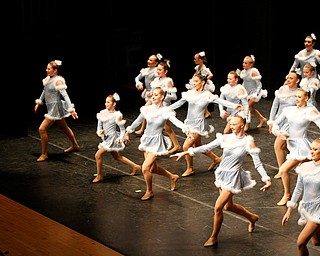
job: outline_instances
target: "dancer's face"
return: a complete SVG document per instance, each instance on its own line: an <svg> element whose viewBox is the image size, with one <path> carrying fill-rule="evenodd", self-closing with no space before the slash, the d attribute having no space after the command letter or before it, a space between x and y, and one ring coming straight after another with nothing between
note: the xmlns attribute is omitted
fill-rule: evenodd
<svg viewBox="0 0 320 256"><path fill-rule="evenodd" d="M311 153L312 160L315 162L320 162L320 143L316 141L313 141L311 145L310 153Z"/></svg>

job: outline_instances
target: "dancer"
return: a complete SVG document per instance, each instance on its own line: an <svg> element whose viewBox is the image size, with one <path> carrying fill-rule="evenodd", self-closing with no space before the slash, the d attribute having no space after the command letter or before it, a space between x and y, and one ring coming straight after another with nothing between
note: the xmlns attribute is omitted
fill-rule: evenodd
<svg viewBox="0 0 320 256"><path fill-rule="evenodd" d="M246 123L245 132L249 129L251 121L251 116L253 115L259 119L259 123L256 128L261 128L265 123L266 125L267 119L255 108L255 103L259 102L262 97L264 98L267 97L267 90L263 90L261 80L262 77L258 69L254 67L255 63L255 59L254 55L245 56L243 63L243 69L240 74L240 77L243 81L242 85L244 86L247 91L248 95L248 101L250 113L249 117L249 121L250 122Z"/></svg>
<svg viewBox="0 0 320 256"><path fill-rule="evenodd" d="M195 74L199 73L202 70L206 70L207 74L208 73L207 77L207 81L204 87L205 90L209 90L212 94L215 90L215 86L211 79L212 79L213 75L211 71L206 65L208 62L205 52L206 51L202 51L200 52L195 54L194 57L194 62L196 65L194 69L195 69ZM191 78L189 81L189 83L185 85L188 90L193 89L194 89L193 79ZM205 114L205 118L209 118L211 115L210 111L206 107Z"/></svg>
<svg viewBox="0 0 320 256"><path fill-rule="evenodd" d="M308 102L308 104L311 104L317 108L318 108L318 105L316 99L316 95L319 89L319 79L313 75L316 71L316 68L309 63L306 63L303 68L303 72L304 76L301 80L300 85L300 87L306 91L310 91L310 98Z"/></svg>
<svg viewBox="0 0 320 256"><path fill-rule="evenodd" d="M310 153L313 161L306 162L297 167L296 170L298 176L295 188L291 200L287 202L287 211L283 217L282 222L282 226L285 226L289 219L294 208L298 208L300 215L298 222L299 225L304 226L297 239L297 243L298 255L309 255L307 244L311 239L312 244L316 246L320 246L320 140L319 138L312 141ZM297 203L302 195L299 205Z"/></svg>
<svg viewBox="0 0 320 256"><path fill-rule="evenodd" d="M190 132L192 133L192 138L187 138L184 142L183 146L183 150L186 151L190 147L196 147L201 145L201 139L203 136L208 137L210 133L214 132L214 127L208 123L204 116L204 112L208 105L211 103L221 104L229 108L238 109L243 110L243 106L221 99L220 99L218 95L214 95L209 91L204 89L208 74L205 69L196 74L193 77L194 89L183 92L181 99L174 103L170 106L172 109L176 109L182 106L186 102L188 102L187 116L185 120L186 125L190 128ZM183 177L187 177L195 174L193 167L193 157L186 154L187 169L182 175ZM207 170L213 170L222 159L211 151L203 153L214 161L212 163Z"/></svg>
<svg viewBox="0 0 320 256"><path fill-rule="evenodd" d="M71 102L66 90L67 86L65 80L62 76L58 75L61 64L62 66L62 61L58 60L53 60L55 61L51 61L47 64L46 71L47 77L42 80L44 88L41 95L39 99L36 99L35 103L34 112L36 113L40 105L43 105L43 101L45 101L47 108L47 112L44 116L44 119L39 127L39 133L41 141L41 154L37 161L40 162L44 161L48 159L48 155L47 151L48 145L48 130L55 122L62 131L63 131L71 142L71 146L63 151L64 153L68 153L81 150L73 132L67 124L65 119L71 115L74 119L78 119L78 116L73 104ZM62 96L64 100L61 100L61 96Z"/></svg>
<svg viewBox="0 0 320 256"><path fill-rule="evenodd" d="M120 155L120 151L124 150L125 146L124 141L125 129L124 125L126 121L122 119L124 117L120 111L116 111L116 105L120 98L118 94L114 93L113 95L109 95L106 99L105 104L106 109L100 111L97 115L98 122L97 127L97 135L101 137L102 141L98 146L98 150L95 154L96 166L97 170L97 174L95 178L92 182L95 183L103 181L102 168L102 164L103 156L106 152L110 152L114 159L123 163L131 167L132 171L129 175L135 175L137 171L141 170L141 166L135 163L124 156ZM118 127L120 131L117 130L117 126Z"/></svg>
<svg viewBox="0 0 320 256"><path fill-rule="evenodd" d="M175 191L179 175L173 174L159 165L156 161L159 156L168 155L169 150L173 144L168 136L163 135L163 131L165 124L168 120L178 127L182 129L183 132L189 135L189 131L186 125L175 117L175 113L171 108L163 105L166 94L164 90L159 87L153 89L153 95L151 98L151 105L141 107L139 116L135 119L131 125L126 128L126 138L129 142L129 134L133 132L141 123L144 118L147 122L145 131L140 140L139 150L144 151L144 161L142 165L142 171L146 184L146 192L141 198L141 200L148 200L154 196L152 188L152 173L164 176L170 179L170 189Z"/></svg>
<svg viewBox="0 0 320 256"><path fill-rule="evenodd" d="M289 201L291 197L290 186L290 180L289 171L294 169L301 163L305 161L310 161L311 158L310 153L310 148L311 140L307 135L308 128L313 121L320 129L320 112L312 105L307 106L307 102L309 99L309 92L304 91L302 88L298 88L295 95L296 106L289 106L283 109L282 113L273 121L272 133L280 139L286 140L289 154L287 154L285 162L280 166L279 171L282 181L284 190L282 198L276 205L281 206L286 205L287 201ZM288 122L288 130L281 130L283 122Z"/></svg>
<svg viewBox="0 0 320 256"><path fill-rule="evenodd" d="M220 88L221 94L220 93L220 98L227 101L242 105L244 108L243 112L244 111L246 118L247 122L248 121L249 115L249 107L247 97L248 95L246 89L242 86L244 85L239 84L240 70L238 69L235 71L231 71L228 73L227 80L227 84L226 84ZM225 120L227 121L227 123L224 130L224 134L226 134L231 133L230 124L230 120L233 116L239 112L239 110L231 108L225 108L223 105L219 104L220 117Z"/></svg>
<svg viewBox="0 0 320 256"><path fill-rule="evenodd" d="M165 59L159 63L157 67L157 74L158 76L150 83L152 90L159 87L166 91L166 95L163 101L163 106L167 106L171 105L172 101L176 100L177 98L177 89L174 85L174 83L171 77L168 77L168 72L171 67L169 59ZM165 130L168 134L170 138L173 143L173 147L169 150L169 154L171 154L180 150L181 148L175 133L171 126L169 121L167 121L164 127ZM149 100L150 101L145 104L149 105L153 103Z"/></svg>
<svg viewBox="0 0 320 256"><path fill-rule="evenodd" d="M140 91L142 91L141 97L147 102L149 101L152 95L152 89L150 84L157 76L157 66L162 59L163 58L161 54L157 53L158 54L154 54L150 55L147 61L147 67L141 69L139 74L135 78L135 82L136 88ZM141 125L141 128L135 132L138 135L142 135L143 131L144 131L146 123L144 119Z"/></svg>
<svg viewBox="0 0 320 256"><path fill-rule="evenodd" d="M290 106L296 106L295 97L296 92L299 87L299 83L301 80L301 73L300 69L295 71L292 71L287 75L284 83L279 89L275 91L275 97L272 104L269 116L269 120L267 122L269 129L269 133L272 134L272 129L274 120L282 113L284 108ZM278 167L279 168L285 161L288 150L286 140L283 140L281 137L277 136L274 142L274 151L276 156ZM288 124L289 123L285 122L280 125L280 129L287 132L288 130ZM279 172L273 178L277 179L281 178Z"/></svg>
<svg viewBox="0 0 320 256"><path fill-rule="evenodd" d="M304 44L305 48L297 53L294 57L295 59L292 66L291 65L290 71L293 71L299 68L303 71L303 68L306 63L310 63L313 67L317 67L318 64L320 64L320 51L313 48L316 42L316 37L314 33L311 33L311 34L305 37ZM316 69L313 75L315 77L317 77L317 71ZM302 77L304 77L304 74L302 74Z"/></svg>
<svg viewBox="0 0 320 256"><path fill-rule="evenodd" d="M244 217L249 220L248 231L250 234L255 229L255 225L259 218L259 216L251 212L241 205L233 203L233 195L241 193L244 189L249 189L256 185L256 181L252 180L250 172L243 169L243 164L248 154L252 157L254 165L256 169L262 177L262 181L266 183L260 190L265 191L271 186L270 178L267 174L260 160L259 154L260 149L256 147L253 137L245 134L244 128L245 126L245 118L244 113L232 117L230 121L231 134L217 134L217 138L209 143L198 147L191 147L186 151L177 153L170 156L171 157L177 157L176 162L185 155L193 155L208 152L219 146L223 148L222 160L219 166L215 172L215 184L219 189L219 194L214 207L213 230L211 235L208 240L203 245L207 247L217 244L219 235L223 220L223 211L226 210L231 211Z"/></svg>

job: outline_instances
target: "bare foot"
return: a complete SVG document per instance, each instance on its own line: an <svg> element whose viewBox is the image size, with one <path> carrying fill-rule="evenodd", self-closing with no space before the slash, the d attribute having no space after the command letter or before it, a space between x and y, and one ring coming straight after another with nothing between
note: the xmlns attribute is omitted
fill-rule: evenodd
<svg viewBox="0 0 320 256"><path fill-rule="evenodd" d="M141 200L144 200L142 201L147 200L153 198L153 196L154 196L152 191L150 192L146 192L142 198L141 196Z"/></svg>
<svg viewBox="0 0 320 256"><path fill-rule="evenodd" d="M173 177L171 179L171 189L170 187L171 191L174 191L176 188L176 184L178 180L180 177L177 175L173 175Z"/></svg>
<svg viewBox="0 0 320 256"><path fill-rule="evenodd" d="M182 175L182 177L187 177L195 174L193 170L194 169L188 168Z"/></svg>
<svg viewBox="0 0 320 256"><path fill-rule="evenodd" d="M103 176L101 175L97 175L93 181L91 182L96 183L104 181L103 180Z"/></svg>
<svg viewBox="0 0 320 256"><path fill-rule="evenodd" d="M251 233L254 231L255 227L255 223L259 220L259 216L258 215L254 215L253 220L249 223L248 228L248 232Z"/></svg>
<svg viewBox="0 0 320 256"><path fill-rule="evenodd" d="M282 206L286 205L286 203L290 200L291 196L289 195L284 195L281 200L277 203L278 206Z"/></svg>
<svg viewBox="0 0 320 256"><path fill-rule="evenodd" d="M218 242L216 238L212 237L211 237L204 243L204 247L210 247L216 245Z"/></svg>
<svg viewBox="0 0 320 256"><path fill-rule="evenodd" d="M141 166L140 165L136 165L136 166L132 168L132 173L131 171L130 175L133 176L140 170L141 170Z"/></svg>

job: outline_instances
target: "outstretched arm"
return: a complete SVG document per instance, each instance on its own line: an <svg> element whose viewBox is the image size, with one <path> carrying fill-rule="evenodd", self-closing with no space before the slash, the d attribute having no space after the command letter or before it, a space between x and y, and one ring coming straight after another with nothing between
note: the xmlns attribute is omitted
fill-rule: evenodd
<svg viewBox="0 0 320 256"><path fill-rule="evenodd" d="M176 161L178 161L184 156L190 153L187 151L182 151L184 152L179 152L172 155L170 155L170 158L178 157L176 159Z"/></svg>

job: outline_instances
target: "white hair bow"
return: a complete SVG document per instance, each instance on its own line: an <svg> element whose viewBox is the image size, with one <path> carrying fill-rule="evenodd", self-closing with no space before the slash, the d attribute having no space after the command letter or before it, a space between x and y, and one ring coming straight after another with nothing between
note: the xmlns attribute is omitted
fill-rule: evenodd
<svg viewBox="0 0 320 256"><path fill-rule="evenodd" d="M62 61L58 60L54 60L55 63L59 66L61 66L62 65Z"/></svg>
<svg viewBox="0 0 320 256"><path fill-rule="evenodd" d="M156 55L159 60L160 60L164 57L159 53Z"/></svg>
<svg viewBox="0 0 320 256"><path fill-rule="evenodd" d="M302 72L300 68L296 68L295 71L298 75L302 75Z"/></svg>
<svg viewBox="0 0 320 256"><path fill-rule="evenodd" d="M311 36L313 40L316 40L316 37L314 33L311 33Z"/></svg>
<svg viewBox="0 0 320 256"><path fill-rule="evenodd" d="M115 101L119 101L120 99L120 95L119 97L118 93L115 92L113 95L113 99L114 97Z"/></svg>
<svg viewBox="0 0 320 256"><path fill-rule="evenodd" d="M254 55L250 55L253 61L254 63L255 61L255 56Z"/></svg>
<svg viewBox="0 0 320 256"><path fill-rule="evenodd" d="M200 58L201 57L205 57L205 53L206 52L202 51L200 52L199 53Z"/></svg>

